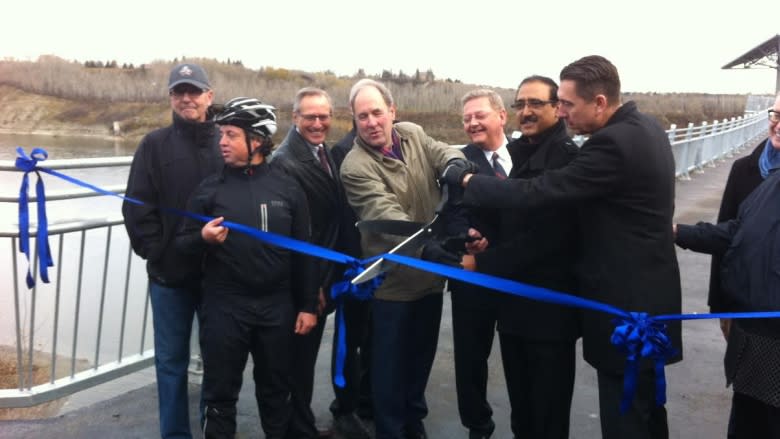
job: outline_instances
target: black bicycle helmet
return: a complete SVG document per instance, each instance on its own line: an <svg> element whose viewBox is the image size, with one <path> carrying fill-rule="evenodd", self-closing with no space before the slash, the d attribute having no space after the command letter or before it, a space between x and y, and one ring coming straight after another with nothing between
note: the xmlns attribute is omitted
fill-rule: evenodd
<svg viewBox="0 0 780 439"><path fill-rule="evenodd" d="M275 107L262 103L259 99L244 97L238 97L232 99L226 103L221 111L216 115L214 120L217 125L232 125L240 127L249 132L260 136L264 138L270 138L277 130Z"/></svg>
<svg viewBox="0 0 780 439"><path fill-rule="evenodd" d="M244 97L238 97L232 99L219 109L214 118L214 122L219 125L231 125L243 128L245 135L245 139L249 153L249 162L254 154L260 153L264 156L269 155L273 146L271 138L277 129L275 107L262 103L259 99ZM250 133L264 138L263 145L253 151L251 148Z"/></svg>

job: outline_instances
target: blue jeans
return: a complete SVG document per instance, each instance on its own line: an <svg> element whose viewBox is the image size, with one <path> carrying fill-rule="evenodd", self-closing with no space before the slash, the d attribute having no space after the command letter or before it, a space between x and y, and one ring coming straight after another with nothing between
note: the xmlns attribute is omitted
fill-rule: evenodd
<svg viewBox="0 0 780 439"><path fill-rule="evenodd" d="M161 438L191 438L188 390L188 370L190 359L190 341L193 319L196 314L199 292L199 288L171 288L150 281L150 293L153 317L155 360Z"/></svg>
<svg viewBox="0 0 780 439"><path fill-rule="evenodd" d="M400 302L373 299L372 304L373 337L372 342L372 386L376 439L401 439L407 434L421 432L424 428L422 422L428 412L425 396L425 390L431 370L437 347L442 308L442 293L434 293L414 301Z"/></svg>

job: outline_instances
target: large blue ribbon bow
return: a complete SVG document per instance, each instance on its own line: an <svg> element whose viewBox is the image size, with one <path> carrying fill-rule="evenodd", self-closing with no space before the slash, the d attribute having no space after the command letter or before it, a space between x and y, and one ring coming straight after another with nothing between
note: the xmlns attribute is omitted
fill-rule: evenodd
<svg viewBox="0 0 780 439"><path fill-rule="evenodd" d="M616 326L611 337L611 343L626 355L626 367L624 373L624 386L620 409L622 413L626 412L630 406L636 391L640 363L642 358L649 358L654 362L655 378L655 403L660 406L666 403L666 385L664 368L667 358L674 355L676 351L666 333L666 325L657 321L643 312L629 312L626 316L616 317L613 321Z"/></svg>
<svg viewBox="0 0 780 439"><path fill-rule="evenodd" d="M18 156L15 162L15 167L24 172L20 189L18 210L19 214L19 235L20 239L19 250L26 255L28 263L26 282L29 289L36 284L30 269L29 226L29 200L28 196L29 172L35 172L38 178L36 183L37 215L38 220L36 238L39 270L40 276L44 283L49 283L48 268L54 266L48 240L48 225L45 207L45 193L43 181L37 167L37 162L46 160L48 156L47 152L40 148L34 148L28 158L21 146L16 148Z"/></svg>

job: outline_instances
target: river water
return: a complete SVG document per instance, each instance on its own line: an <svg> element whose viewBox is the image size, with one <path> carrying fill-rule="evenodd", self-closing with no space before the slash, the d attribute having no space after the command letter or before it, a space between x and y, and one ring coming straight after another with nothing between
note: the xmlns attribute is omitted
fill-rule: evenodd
<svg viewBox="0 0 780 439"><path fill-rule="evenodd" d="M0 278L0 345L15 346L17 336L13 276L13 255L16 254L19 299L19 320L23 322L20 337L27 346L32 333L33 349L49 353L56 347L57 353L70 358L75 350L75 357L94 363L100 332L99 364L118 359L120 333L124 330L123 354L151 348L151 315L145 325L146 333L142 341L143 318L146 307L146 281L143 261L134 255L130 257L129 244L122 225L111 228L110 240L106 228L53 236L49 240L55 264L49 271L50 284L39 282L35 289L29 291L24 282L27 266L25 256L12 247L11 238L0 238L0 265L4 273ZM101 157L132 156L137 143L96 138L7 134L0 133L0 161L13 161L16 157L16 147L21 145L28 154L35 147L45 148L49 160ZM102 196L90 198L47 202L46 208L50 226L87 219L117 218L121 216L121 200L115 197ZM118 167L59 171L100 187L126 183L129 167ZM5 232L18 230L18 204L0 202L0 230ZM15 172L0 172L0 191L4 197L18 195L22 174ZM47 194L77 187L50 175L42 174ZM128 260L130 260L129 293L125 299ZM31 202L30 209L31 224L36 224L35 207ZM35 174L30 174L30 195L34 194ZM123 323L123 311L127 317Z"/></svg>

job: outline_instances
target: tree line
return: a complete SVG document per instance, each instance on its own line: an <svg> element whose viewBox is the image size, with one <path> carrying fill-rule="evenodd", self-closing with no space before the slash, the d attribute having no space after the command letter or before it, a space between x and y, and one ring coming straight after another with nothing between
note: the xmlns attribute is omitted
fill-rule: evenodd
<svg viewBox="0 0 780 439"><path fill-rule="evenodd" d="M126 63L120 67L116 60L79 62L48 55L34 61L0 60L0 84L7 84L28 92L79 101L109 103L128 102L157 104L167 102L167 77L173 65L184 61L202 64L208 72L215 91L215 102L223 102L235 96L254 96L283 110L290 110L295 92L303 86L315 86L327 90L332 97L337 111L348 111L348 91L356 80L368 76L362 68L352 76L338 76L331 72L306 72L282 68L264 67L256 70L245 67L240 60L219 61L214 59L190 58L158 60L135 67ZM739 116L744 112L747 95L719 95L680 93L624 93L623 100L635 100L641 110L656 117L665 128L674 122L678 126ZM461 96L477 86L450 79L437 79L431 70L409 74L384 70L381 75L372 76L386 83L393 93L400 112L459 114ZM514 100L514 89L491 87L501 95L507 105Z"/></svg>

